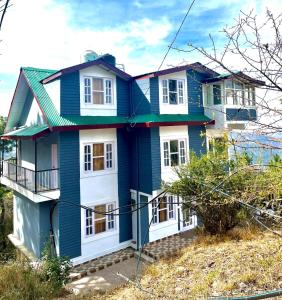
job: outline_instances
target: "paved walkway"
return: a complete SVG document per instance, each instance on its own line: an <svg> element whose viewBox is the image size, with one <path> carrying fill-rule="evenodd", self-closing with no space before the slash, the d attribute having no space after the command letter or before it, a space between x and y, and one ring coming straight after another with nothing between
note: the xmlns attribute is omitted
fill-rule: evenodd
<svg viewBox="0 0 282 300"><path fill-rule="evenodd" d="M154 260L158 260L162 258L166 258L175 255L185 247L189 245L193 241L194 237L194 231L189 231L178 234L176 234L148 244L144 247L144 249L143 253L148 256L154 259Z"/></svg>
<svg viewBox="0 0 282 300"><path fill-rule="evenodd" d="M136 264L137 260L135 258L131 258L126 260L108 267L105 269L98 271L93 274L84 277L79 279L72 282L67 285L67 289L71 290L75 294L82 294L87 293L94 290L97 291L105 291L113 289L126 283L128 277L131 281L135 278L136 272Z"/></svg>
<svg viewBox="0 0 282 300"><path fill-rule="evenodd" d="M134 257L134 249L129 247L129 248L124 249L98 258L85 263L80 265L75 266L72 270L70 277L71 281L73 281L84 277L88 275L91 275L96 272L104 269L113 265L129 259Z"/></svg>

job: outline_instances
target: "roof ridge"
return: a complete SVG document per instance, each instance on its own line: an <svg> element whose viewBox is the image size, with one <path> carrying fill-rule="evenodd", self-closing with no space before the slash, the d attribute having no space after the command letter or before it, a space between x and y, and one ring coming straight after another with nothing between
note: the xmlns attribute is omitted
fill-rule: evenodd
<svg viewBox="0 0 282 300"><path fill-rule="evenodd" d="M21 69L29 71L45 72L50 72L48 73L52 72L56 72L59 70L49 69L38 68L32 67L21 67Z"/></svg>

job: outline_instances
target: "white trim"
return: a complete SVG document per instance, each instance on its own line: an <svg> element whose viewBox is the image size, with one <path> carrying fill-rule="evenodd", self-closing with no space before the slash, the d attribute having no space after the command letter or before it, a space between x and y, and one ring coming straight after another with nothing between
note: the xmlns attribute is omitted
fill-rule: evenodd
<svg viewBox="0 0 282 300"><path fill-rule="evenodd" d="M124 249L130 246L132 241L133 240L130 240L123 242L118 245L108 249L97 252L99 253L95 255L81 256L71 259L71 261L74 266L80 264L97 258L105 255L110 254L117 251Z"/></svg>

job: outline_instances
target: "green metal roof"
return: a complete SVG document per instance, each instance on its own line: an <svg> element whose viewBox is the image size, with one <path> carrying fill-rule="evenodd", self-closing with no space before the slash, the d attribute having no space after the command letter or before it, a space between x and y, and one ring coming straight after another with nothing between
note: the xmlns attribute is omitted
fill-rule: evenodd
<svg viewBox="0 0 282 300"><path fill-rule="evenodd" d="M54 127L83 126L92 126L122 124L161 123L194 122L204 122L202 123L213 121L203 114L194 114L190 115L176 114L164 114L160 115L156 114L150 114L138 115L133 117L119 116L66 116L64 117L60 116L46 90L44 86L41 82L43 79L54 74L57 70L47 70L28 67L23 67L22 71L42 110L46 119L47 125L27 128L21 129L7 134L8 137L14 134L21 133L17 136L30 136L48 128L49 127L51 131L53 126Z"/></svg>
<svg viewBox="0 0 282 300"><path fill-rule="evenodd" d="M57 71L53 70L47 70L28 67L23 67L22 70L40 106L43 111L45 116L46 116L48 125L53 126L60 122L61 118L53 103L45 89L43 85L40 81L45 78L55 73Z"/></svg>
<svg viewBox="0 0 282 300"><path fill-rule="evenodd" d="M1 137L5 139L6 138L31 138L34 136L36 136L44 131L48 131L48 126L44 124L45 125L35 125L28 127L24 127L10 132L2 135Z"/></svg>
<svg viewBox="0 0 282 300"><path fill-rule="evenodd" d="M130 123L146 123L150 122L155 123L178 122L208 122L212 121L212 120L203 114L145 114L143 115L138 115L134 117L129 120Z"/></svg>

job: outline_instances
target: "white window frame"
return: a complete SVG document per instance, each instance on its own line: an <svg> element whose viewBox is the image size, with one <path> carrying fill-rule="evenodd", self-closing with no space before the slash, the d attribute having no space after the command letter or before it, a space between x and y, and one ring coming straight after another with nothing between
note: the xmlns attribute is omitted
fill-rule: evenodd
<svg viewBox="0 0 282 300"><path fill-rule="evenodd" d="M185 79L169 78L167 79L163 79L161 80L162 96L162 104L175 106L176 105L184 105L186 101L186 81ZM176 81L176 92L172 91L169 90L169 81L171 80ZM169 96L171 92L176 93L176 103L170 103ZM180 86L182 83L182 87Z"/></svg>
<svg viewBox="0 0 282 300"><path fill-rule="evenodd" d="M152 222L153 225L162 224L172 220L174 220L176 219L176 215L177 209L176 211L177 201L177 197L172 195L167 195L154 200L153 200L151 204ZM166 221L161 221L160 223L159 216L160 211L163 211L166 210L167 217ZM159 209L159 202L161 198L166 198L166 208Z"/></svg>
<svg viewBox="0 0 282 300"><path fill-rule="evenodd" d="M114 93L113 89L114 89L113 79L105 77L91 76L84 76L83 79L83 101L84 105L95 106L113 106L114 104ZM104 103L103 104L99 104L93 103L93 79L98 79L103 80L103 99ZM110 83L110 87L109 88L108 83ZM87 81L87 86L86 84Z"/></svg>
<svg viewBox="0 0 282 300"><path fill-rule="evenodd" d="M234 106L251 107L255 107L256 105L256 94L255 87L249 84L245 84L235 80L230 79L224 81L224 101L226 105ZM227 103L227 91L230 91L232 95L233 101L232 99L232 103ZM231 81L232 83L232 87L227 87L227 81ZM236 83L242 85L242 88L240 89L236 87ZM242 97L240 100L240 97L236 96L240 92L241 92ZM246 99L246 90L248 92L248 96ZM251 99L250 100L249 95L251 95Z"/></svg>
<svg viewBox="0 0 282 300"><path fill-rule="evenodd" d="M114 142L110 141L105 141L107 142L98 142L84 143L83 146L83 171L85 174L103 172L114 170L115 166L115 159L114 161L115 155L115 146ZM93 145L96 144L103 144L104 146L104 155L100 157L104 157L104 169L100 170L93 170L93 157L94 159L93 152ZM85 169L86 163L88 167L90 163L90 169L89 168ZM110 144L111 151L107 151L109 150L107 149ZM86 148L88 151L90 146L90 154L89 152L85 152ZM89 154L90 156L90 162L89 161ZM95 156L96 159L99 156ZM86 162L86 158L88 159Z"/></svg>
<svg viewBox="0 0 282 300"><path fill-rule="evenodd" d="M178 165L175 166L179 166L186 163L187 163L187 139L183 138L169 138L171 139L166 139L162 140L162 165L166 168L173 167L175 167L171 165L171 154L175 154L173 153L175 152L171 153L170 146L170 142L173 141L178 141ZM167 149L166 144L168 144L168 148ZM184 149L184 153L183 151ZM167 164L168 162L168 166Z"/></svg>
<svg viewBox="0 0 282 300"><path fill-rule="evenodd" d="M114 201L109 203L98 203L90 207L92 210L90 215L87 213L91 210L85 210L84 215L84 229L85 237L87 238L95 236L99 236L116 230L117 222L115 214L115 205ZM102 215L104 216L95 220L95 207L99 206L100 205L105 205L106 207L106 212L113 211L113 214L112 214ZM105 220L106 226L106 230L102 232L96 233L95 232L95 221L99 221L97 220ZM87 230L91 228L91 230ZM88 232L91 231L91 233Z"/></svg>

